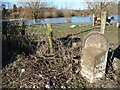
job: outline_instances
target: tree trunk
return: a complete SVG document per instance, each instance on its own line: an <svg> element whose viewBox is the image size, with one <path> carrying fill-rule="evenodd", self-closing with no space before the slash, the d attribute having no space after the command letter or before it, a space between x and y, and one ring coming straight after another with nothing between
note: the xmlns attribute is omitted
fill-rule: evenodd
<svg viewBox="0 0 120 90"><path fill-rule="evenodd" d="M37 15L34 14L33 19L34 17L34 24L36 24L37 19Z"/></svg>

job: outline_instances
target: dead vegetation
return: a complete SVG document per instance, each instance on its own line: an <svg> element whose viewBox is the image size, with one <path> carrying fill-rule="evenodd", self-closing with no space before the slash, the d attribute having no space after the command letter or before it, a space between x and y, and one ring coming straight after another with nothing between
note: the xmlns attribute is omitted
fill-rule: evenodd
<svg viewBox="0 0 120 90"><path fill-rule="evenodd" d="M55 40L53 40L54 44L54 55L50 55L49 48L49 44L47 38L47 36L39 34L39 32L38 30L34 31L27 30L25 35L21 35L20 32L16 35L10 35L10 37L6 36L8 35L3 35L3 45L8 46L10 47L8 47L3 49L4 53L3 58L4 61L5 59L7 63L5 63L6 65L3 69L3 75L2 73L3 82L3 84L2 82L4 88L13 88L17 87L22 88L22 87L29 88L39 88L44 87L49 88L67 88L82 87L86 87L84 86L86 82L82 77L80 74L80 61L81 47L80 45L74 46L72 45L73 43L71 38L62 38ZM12 50L14 51L12 53L16 53L15 54L14 58L13 56L9 58L5 56L9 56L9 51ZM18 41L20 43L18 46ZM16 50L18 51L15 52L15 49ZM17 45L15 48L16 43ZM10 59L12 60L7 60ZM9 61L9 65L8 63Z"/></svg>
<svg viewBox="0 0 120 90"><path fill-rule="evenodd" d="M3 48L3 62L5 62L6 60L5 66L3 66L2 76L3 80L2 87L5 88L50 88L54 89L59 88L63 89L74 88L79 88L77 89L86 88L102 88L112 86L109 84L115 84L114 87L116 88L120 87L120 75L119 73L115 74L112 74L110 79L110 74L98 82L94 84L90 84L81 76L80 71L81 70L80 63L82 45L80 40L77 40L80 42L75 41L74 38L67 37L56 39L53 40L54 44L54 55L50 55L49 46L48 39L47 41L47 36L44 34L39 32L39 30L32 31L28 29L25 33L25 35L21 35L19 30L17 28L18 32L17 34L15 33L10 34L8 31L8 35L3 34L3 47L7 47L8 48ZM10 51L12 52L11 56L9 56ZM115 77L117 78L115 81ZM17 45L16 47L14 46Z"/></svg>

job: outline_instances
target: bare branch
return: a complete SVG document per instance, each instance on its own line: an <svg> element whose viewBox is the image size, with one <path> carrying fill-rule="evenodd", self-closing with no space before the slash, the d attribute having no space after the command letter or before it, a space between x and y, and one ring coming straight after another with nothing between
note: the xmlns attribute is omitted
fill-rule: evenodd
<svg viewBox="0 0 120 90"><path fill-rule="evenodd" d="M32 15L36 22L36 18L37 19L40 12L40 9L45 7L46 5L46 3L41 0L37 0L33 1L29 0L26 0L26 2L19 2L21 3L23 7L29 7L31 9Z"/></svg>

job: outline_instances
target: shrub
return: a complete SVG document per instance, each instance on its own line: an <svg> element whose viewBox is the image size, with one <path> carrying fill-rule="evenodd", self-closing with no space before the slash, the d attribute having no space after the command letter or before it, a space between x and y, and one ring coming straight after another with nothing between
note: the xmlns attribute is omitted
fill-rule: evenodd
<svg viewBox="0 0 120 90"><path fill-rule="evenodd" d="M57 11L57 17L64 17L64 15L62 11Z"/></svg>
<svg viewBox="0 0 120 90"><path fill-rule="evenodd" d="M53 16L51 12L45 12L44 15L45 18L53 18Z"/></svg>

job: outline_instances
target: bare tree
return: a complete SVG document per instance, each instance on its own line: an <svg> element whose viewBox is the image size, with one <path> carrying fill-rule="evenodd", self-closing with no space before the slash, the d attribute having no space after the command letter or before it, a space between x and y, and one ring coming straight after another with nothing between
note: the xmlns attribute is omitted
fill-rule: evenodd
<svg viewBox="0 0 120 90"><path fill-rule="evenodd" d="M108 8L112 3L113 2L108 2L104 0L103 0L100 2L90 2L87 0L87 4L89 9L90 9L92 14L99 14L100 16L101 11L108 11L109 8Z"/></svg>
<svg viewBox="0 0 120 90"><path fill-rule="evenodd" d="M71 23L71 14L72 10L70 10L72 6L72 3L70 2L64 2L65 6L65 10L63 10L64 17L65 17L68 23Z"/></svg>
<svg viewBox="0 0 120 90"><path fill-rule="evenodd" d="M28 0L25 1L27 2L23 2L21 3L23 7L30 7L32 14L33 20L34 18L34 23L36 23L36 21L38 18L40 11L41 13L40 9L46 6L46 3L41 0L34 1Z"/></svg>

